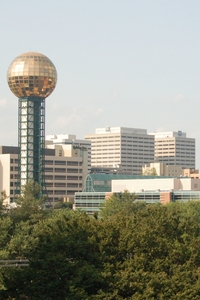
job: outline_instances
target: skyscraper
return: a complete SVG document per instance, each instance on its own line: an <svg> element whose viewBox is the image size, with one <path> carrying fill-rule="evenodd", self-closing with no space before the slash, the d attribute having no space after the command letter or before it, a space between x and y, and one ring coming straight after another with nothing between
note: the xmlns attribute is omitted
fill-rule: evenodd
<svg viewBox="0 0 200 300"><path fill-rule="evenodd" d="M95 134L86 135L84 138L91 141L91 166L94 167L121 168L122 173L138 175L141 174L142 168L143 165L154 161L154 138L151 134L150 136L145 129L132 128L118 127L97 128Z"/></svg>
<svg viewBox="0 0 200 300"><path fill-rule="evenodd" d="M163 132L149 133L152 134L155 138L155 160L159 162L163 162L167 165L175 165L180 166L185 169L195 169L195 139L186 137L186 133L182 132L183 131L180 131L176 132Z"/></svg>
<svg viewBox="0 0 200 300"><path fill-rule="evenodd" d="M10 65L7 74L7 78L8 84L13 94L19 98L18 114L18 133L19 157L18 167L19 173L19 185L24 186L29 180L33 180L39 184L42 188L44 185L44 159L45 137L45 100L53 91L56 85L57 79L57 73L55 67L48 57L42 54L35 52L28 52L20 55L15 58Z"/></svg>

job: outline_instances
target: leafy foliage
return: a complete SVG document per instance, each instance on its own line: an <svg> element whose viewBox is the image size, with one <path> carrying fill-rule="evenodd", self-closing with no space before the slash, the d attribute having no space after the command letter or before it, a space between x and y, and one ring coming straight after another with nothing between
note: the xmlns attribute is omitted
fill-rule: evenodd
<svg viewBox="0 0 200 300"><path fill-rule="evenodd" d="M151 168L147 168L147 169L143 171L142 175L151 176L158 176L157 172L155 167Z"/></svg>
<svg viewBox="0 0 200 300"><path fill-rule="evenodd" d="M103 218L109 218L113 217L115 218L117 214L123 215L123 214L128 217L134 211L136 207L135 203L134 203L137 198L138 197L134 194L132 194L127 191L123 192L125 193L121 193L117 195L113 195L105 201L101 208L100 215ZM144 204L143 202L142 206Z"/></svg>
<svg viewBox="0 0 200 300"><path fill-rule="evenodd" d="M67 202L59 201L55 203L54 208L55 209L64 209L62 208L72 209L73 207L73 202Z"/></svg>
<svg viewBox="0 0 200 300"><path fill-rule="evenodd" d="M22 193L16 200L17 207L14 209L10 210L10 216L13 220L15 224L20 222L21 221L28 221L34 223L43 218L48 211L45 210L45 197L43 197L41 192L40 187L37 182L31 181L29 181L23 188Z"/></svg>
<svg viewBox="0 0 200 300"><path fill-rule="evenodd" d="M0 299L27 299L31 300L100 299L137 299L141 300L148 299L200 299L200 202L191 201L187 203L173 203L166 205L148 205L136 201L136 196L125 192L118 197L115 195L105 202L105 206L101 210L100 217L89 217L85 213L68 209L48 210L42 209L41 199L36 198L31 187L22 197L20 206L14 211L1 214L0 223L0 259L25 258L29 260L29 266L25 268L0 268ZM29 212L26 211L30 203Z"/></svg>

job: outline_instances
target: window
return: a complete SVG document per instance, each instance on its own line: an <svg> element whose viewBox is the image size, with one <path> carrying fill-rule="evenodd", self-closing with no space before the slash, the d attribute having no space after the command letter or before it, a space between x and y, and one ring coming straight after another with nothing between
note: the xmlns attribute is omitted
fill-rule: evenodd
<svg viewBox="0 0 200 300"><path fill-rule="evenodd" d="M68 182L67 187L71 187L78 188L78 183L69 183Z"/></svg>
<svg viewBox="0 0 200 300"><path fill-rule="evenodd" d="M66 169L64 168L55 168L55 172L64 173L66 172Z"/></svg>
<svg viewBox="0 0 200 300"><path fill-rule="evenodd" d="M53 172L53 168L45 168L45 172Z"/></svg>
<svg viewBox="0 0 200 300"><path fill-rule="evenodd" d="M55 187L66 187L66 183L56 182L55 183Z"/></svg>
<svg viewBox="0 0 200 300"><path fill-rule="evenodd" d="M51 182L47 182L46 185L46 187L53 187L53 183Z"/></svg>
<svg viewBox="0 0 200 300"><path fill-rule="evenodd" d="M78 173L78 169L67 169L67 173Z"/></svg>
<svg viewBox="0 0 200 300"><path fill-rule="evenodd" d="M53 180L53 175L46 175L45 178L47 180Z"/></svg>
<svg viewBox="0 0 200 300"><path fill-rule="evenodd" d="M59 195L57 194L61 195L65 195L66 193L65 189L64 191L62 190L55 190L54 193L55 195Z"/></svg>
<svg viewBox="0 0 200 300"><path fill-rule="evenodd" d="M78 166L78 162L74 161L68 161L67 164L69 166Z"/></svg>
<svg viewBox="0 0 200 300"><path fill-rule="evenodd" d="M61 176L57 175L59 176L55 175L55 180L66 180L66 176L65 176L59 175Z"/></svg>
<svg viewBox="0 0 200 300"><path fill-rule="evenodd" d="M66 161L55 161L55 165L66 165Z"/></svg>
<svg viewBox="0 0 200 300"><path fill-rule="evenodd" d="M78 176L67 176L67 180L78 180Z"/></svg>
<svg viewBox="0 0 200 300"><path fill-rule="evenodd" d="M53 165L53 160L45 160L45 164L48 165Z"/></svg>
<svg viewBox="0 0 200 300"><path fill-rule="evenodd" d="M53 190L48 190L48 194L53 194Z"/></svg>

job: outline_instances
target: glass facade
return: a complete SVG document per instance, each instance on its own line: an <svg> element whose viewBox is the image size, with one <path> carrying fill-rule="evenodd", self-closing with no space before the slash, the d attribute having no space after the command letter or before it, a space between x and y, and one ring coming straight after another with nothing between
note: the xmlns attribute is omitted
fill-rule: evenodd
<svg viewBox="0 0 200 300"><path fill-rule="evenodd" d="M48 97L52 92L56 86L57 78L57 72L55 67L48 57L42 54L35 52L29 52L20 55L13 60L9 67L7 74L7 78L8 84L13 94L19 98L23 97L32 96L36 96L44 98Z"/></svg>
<svg viewBox="0 0 200 300"><path fill-rule="evenodd" d="M83 192L110 192L111 190L111 181L114 180L119 179L117 180L124 179L150 179L158 177L156 176L147 176L120 174L110 174L98 173L96 174L89 174L86 179L85 184L85 186Z"/></svg>

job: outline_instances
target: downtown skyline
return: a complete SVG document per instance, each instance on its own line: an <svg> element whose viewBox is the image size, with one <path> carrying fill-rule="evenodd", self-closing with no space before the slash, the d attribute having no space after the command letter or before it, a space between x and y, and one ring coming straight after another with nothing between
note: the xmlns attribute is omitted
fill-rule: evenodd
<svg viewBox="0 0 200 300"><path fill-rule="evenodd" d="M0 95L0 145L17 145L17 112L18 106L17 99L11 94L6 81L6 76L9 65L13 58L24 52L35 51L43 53L50 57L55 64L58 72L58 84L54 92L48 99L46 105L46 134L74 134L81 139L84 135L94 133L96 127L115 126L143 128L149 132L164 131L176 131L181 130L187 133L187 137L192 137L196 139L196 167L200 169L200 132L199 119L200 97L200 62L199 58L200 44L198 37L200 25L199 15L200 5L199 1L163 1L107 1L95 2L91 0L81 1L42 1L37 0L30 4L24 0L12 1L6 2L0 1L0 21L1 58L0 79L1 84Z"/></svg>

